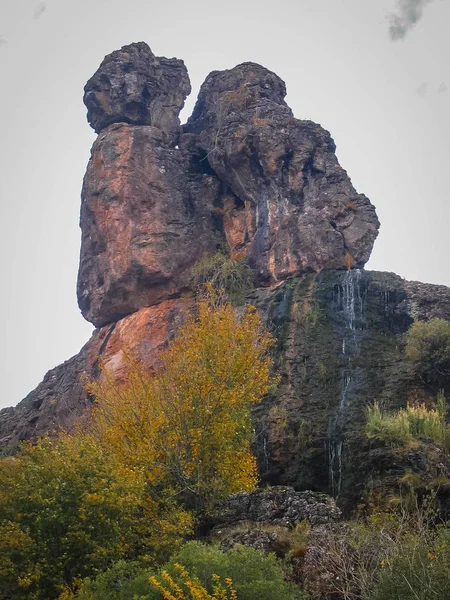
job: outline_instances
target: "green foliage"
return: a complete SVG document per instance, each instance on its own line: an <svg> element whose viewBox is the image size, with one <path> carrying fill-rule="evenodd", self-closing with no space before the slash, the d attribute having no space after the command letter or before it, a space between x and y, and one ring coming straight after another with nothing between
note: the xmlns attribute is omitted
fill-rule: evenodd
<svg viewBox="0 0 450 600"><path fill-rule="evenodd" d="M305 597L297 587L285 581L282 564L273 554L268 554L252 548L237 545L225 553L215 546L209 546L193 541L184 545L172 558L166 568L171 574L175 573L175 563L183 564L190 573L194 574L207 589L212 593L211 580L213 574L220 576L224 581L227 576L231 578L239 600L293 600Z"/></svg>
<svg viewBox="0 0 450 600"><path fill-rule="evenodd" d="M381 561L381 567L375 576L374 581L365 594L364 600L428 600L432 598L436 600L448 600L450 592L450 529L441 526L434 535L431 531L425 540L419 535L410 532L400 538L393 553Z"/></svg>
<svg viewBox="0 0 450 600"><path fill-rule="evenodd" d="M160 592L150 584L149 579L154 573L147 568L143 568L141 564L135 561L130 561L120 560L106 571L101 573L94 579L89 578L85 580L76 596L77 600L129 600L137 597L140 600L160 600L161 596Z"/></svg>
<svg viewBox="0 0 450 600"><path fill-rule="evenodd" d="M215 577L219 577L224 583L229 577L239 600L306 600L307 596L295 585L285 581L282 563L272 554L268 555L261 551L237 545L226 553L214 545L206 545L196 541L185 543L155 577L163 585L165 580L161 573L165 571L175 583L185 590L184 582L177 565L182 565L189 573L191 577L198 579L199 583L209 594L213 594ZM150 571L120 561L105 573L101 574L93 581L85 581L77 597L81 600L126 600L137 597L141 600L159 600L162 596L149 581Z"/></svg>
<svg viewBox="0 0 450 600"><path fill-rule="evenodd" d="M416 321L411 327L407 333L406 340L406 352L408 357L412 362L417 373L424 381L435 389L445 388L450 385L450 321L438 318L434 318L427 322Z"/></svg>
<svg viewBox="0 0 450 600"><path fill-rule="evenodd" d="M367 419L365 433L368 439L381 441L391 446L396 446L404 444L411 438L408 419L405 410L401 411L395 414L388 414L383 411L378 402L374 402L374 404L367 407Z"/></svg>
<svg viewBox="0 0 450 600"><path fill-rule="evenodd" d="M207 255L197 262L192 269L193 285L202 287L207 284L217 290L221 290L231 302L237 303L242 301L247 291L251 288L253 280L253 273L250 267L245 263L244 259L233 259L223 251L219 251L212 255Z"/></svg>
<svg viewBox="0 0 450 600"><path fill-rule="evenodd" d="M435 408L429 409L423 404L415 405L408 404L407 408L394 413L384 413L377 401L367 408L367 419L365 432L368 439L379 440L393 447L404 445L412 438L430 438L445 449L450 449L450 430L446 422L446 415L447 407L444 395L440 391Z"/></svg>
<svg viewBox="0 0 450 600"><path fill-rule="evenodd" d="M4 550L0 558L0 573L4 571L3 586L7 585L9 592L4 597L45 599L58 598L65 588L76 589L80 580L108 567L110 563L124 557L140 555L143 560L154 561L157 556L162 560L180 543L184 534L189 531L191 522L177 506L159 506L148 497L148 485L144 470L118 464L114 457L87 435L73 436L63 435L54 440L43 438L35 446L25 445L18 457L0 461L0 522L4 535L1 543Z"/></svg>

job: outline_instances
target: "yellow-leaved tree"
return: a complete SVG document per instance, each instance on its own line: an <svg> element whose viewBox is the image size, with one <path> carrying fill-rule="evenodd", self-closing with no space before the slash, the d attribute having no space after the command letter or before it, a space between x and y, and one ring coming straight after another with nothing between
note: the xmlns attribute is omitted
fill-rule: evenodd
<svg viewBox="0 0 450 600"><path fill-rule="evenodd" d="M251 451L253 436L250 411L252 405L260 401L276 380L270 374L272 362L269 353L273 339L263 326L259 315L253 307L248 307L240 318L230 304L217 305L209 297L199 300L196 315L191 317L161 357L161 367L155 375L148 375L142 367L131 362L127 382L119 386L105 373L101 382L92 382L88 389L96 398L97 406L93 413L92 430L100 443L116 455L118 461L126 465L145 469L150 487L160 498L175 497L189 509L208 510L220 499L233 492L253 489L257 481L256 461Z"/></svg>

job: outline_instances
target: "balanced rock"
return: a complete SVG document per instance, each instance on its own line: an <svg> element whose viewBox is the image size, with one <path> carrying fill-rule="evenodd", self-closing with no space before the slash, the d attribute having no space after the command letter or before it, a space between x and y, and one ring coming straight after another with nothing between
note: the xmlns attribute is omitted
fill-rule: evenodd
<svg viewBox="0 0 450 600"><path fill-rule="evenodd" d="M257 271L261 281L272 283L303 272L348 266L363 266L368 259L380 225L369 199L355 191L346 172L340 166L335 154L335 145L329 133L314 123L296 119L284 101L286 90L284 82L275 74L255 63L244 63L230 70L211 73L202 86L195 109L183 131L197 136L198 150L229 191L223 203L225 233L232 252L245 253L249 262Z"/></svg>
<svg viewBox="0 0 450 600"><path fill-rule="evenodd" d="M156 57L146 43L140 42L125 46L105 57L98 70L85 86L84 102L88 110L88 121L97 133L112 123L123 122L138 125L151 125L163 131L171 141L176 140L180 124L179 113L184 104L185 99L191 90L188 74L183 61L173 58Z"/></svg>
<svg viewBox="0 0 450 600"><path fill-rule="evenodd" d="M201 197L193 206L185 174L188 167L180 151L165 145L160 130L150 126L133 126L125 124L114 124L103 130L94 143L82 190L81 220L82 240L77 292L79 305L84 317L98 327L117 321L143 307L150 306L176 295L188 285L190 268L206 252L215 252L214 227L211 222L211 213L207 211Z"/></svg>

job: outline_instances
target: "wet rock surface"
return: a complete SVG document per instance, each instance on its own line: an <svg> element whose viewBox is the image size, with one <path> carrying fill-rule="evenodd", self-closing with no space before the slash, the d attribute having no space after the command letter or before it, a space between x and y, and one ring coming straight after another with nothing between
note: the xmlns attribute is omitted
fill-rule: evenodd
<svg viewBox="0 0 450 600"><path fill-rule="evenodd" d="M225 235L232 252L244 252L262 281L275 282L302 272L342 267L348 264L361 267L369 258L379 226L374 207L366 197L357 193L335 155L335 145L329 133L314 122L295 119L284 99L286 92L285 84L277 75L255 63L244 63L228 71L217 71L210 74L201 88L195 109L183 131L195 135L199 151L220 179L231 191L223 202Z"/></svg>
<svg viewBox="0 0 450 600"><path fill-rule="evenodd" d="M364 429L367 406L376 400L391 410L403 407L412 399L432 401L436 398L432 390L424 390L422 381L415 374L404 352L404 334L412 323L411 302L424 318L435 316L449 319L450 289L439 286L428 286L406 281L392 273L361 271L348 272L329 270L317 276L310 275L272 291L256 290L249 300L259 307L278 339L277 364L282 380L276 393L255 410L258 459L263 480L271 484L294 485L296 489L314 489L333 494L342 508L349 510L366 499L374 485L381 486L384 478L396 477L397 481L411 469L423 477L422 458L392 457L392 452L386 451L383 462L374 458L374 449L365 438ZM430 463L430 477L442 475L434 458ZM391 468L394 462L397 466L394 473Z"/></svg>

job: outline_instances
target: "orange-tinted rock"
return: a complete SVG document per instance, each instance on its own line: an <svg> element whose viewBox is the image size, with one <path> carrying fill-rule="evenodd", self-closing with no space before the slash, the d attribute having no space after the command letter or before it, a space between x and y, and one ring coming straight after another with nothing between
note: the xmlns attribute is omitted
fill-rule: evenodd
<svg viewBox="0 0 450 600"><path fill-rule="evenodd" d="M275 74L255 63L245 63L230 70L210 73L202 87L194 112L185 128L186 132L196 135L198 148L227 189L223 201L225 233L232 252L245 248L249 263L256 269L262 281L275 282L304 272L364 265L370 255L379 226L375 210L368 199L355 191L346 172L341 168L335 155L335 145L329 133L314 123L295 119L284 101L285 85Z"/></svg>
<svg viewBox="0 0 450 600"><path fill-rule="evenodd" d="M81 216L82 241L77 293L80 308L85 318L98 327L116 321L142 307L150 306L176 295L188 284L191 266L205 253L215 251L216 243L212 222L203 197L193 204L185 173L187 169L186 160L180 150L164 146L160 131L152 127L115 124L102 131L94 144L83 186Z"/></svg>
<svg viewBox="0 0 450 600"><path fill-rule="evenodd" d="M127 357L138 360L151 370L158 366L159 352L175 334L192 308L192 301L188 299L175 299L163 302L157 306L146 308L115 323L95 331L90 339L77 355L48 372L39 386L26 397L17 407L0 410L0 450L7 453L13 451L21 440L29 440L61 428L68 430L92 405L92 401L85 389L86 380L100 377L103 368L119 381L127 374Z"/></svg>

